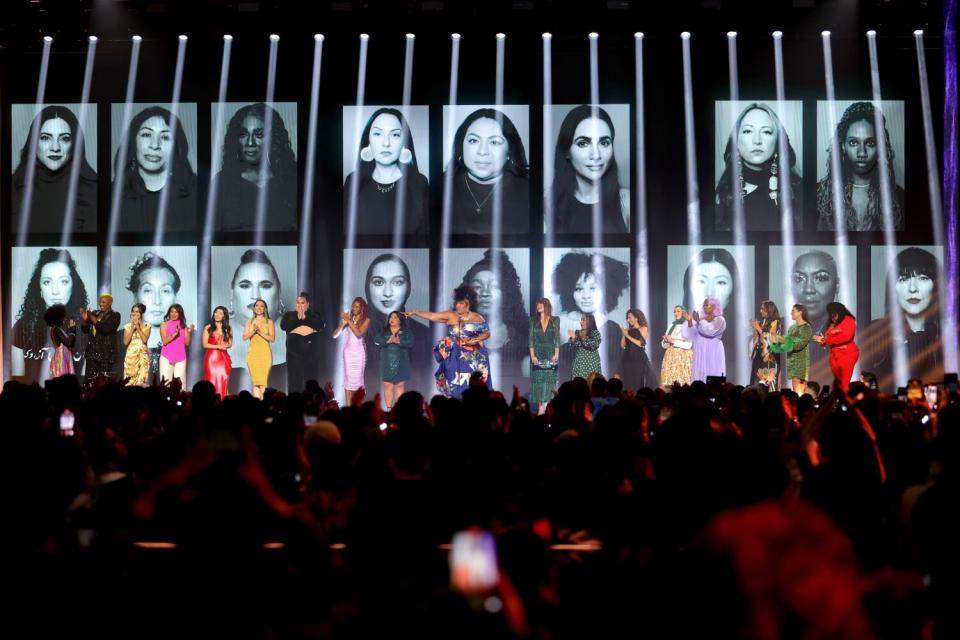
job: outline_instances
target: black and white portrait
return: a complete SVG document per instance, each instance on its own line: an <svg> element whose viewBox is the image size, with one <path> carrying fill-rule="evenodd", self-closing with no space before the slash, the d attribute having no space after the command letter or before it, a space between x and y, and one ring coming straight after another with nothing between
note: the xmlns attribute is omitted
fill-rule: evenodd
<svg viewBox="0 0 960 640"><path fill-rule="evenodd" d="M64 305L66 309L65 325L80 322L79 309L97 305L97 247L13 247L11 251L10 298L13 324L8 334L11 347L11 375L29 382L42 382L50 377L53 348L50 328L45 320L45 312L54 305ZM83 335L77 330L77 340L72 351L74 370L80 373L83 369Z"/></svg>
<svg viewBox="0 0 960 640"><path fill-rule="evenodd" d="M508 392L515 385L523 391L527 390L529 374L529 249L509 248L500 250L484 249L449 249L442 281L443 291L451 292L462 283L468 284L477 294L477 312L484 317L490 328L490 338L484 342L489 352L491 373L494 387Z"/></svg>
<svg viewBox="0 0 960 640"><path fill-rule="evenodd" d="M268 317L276 322L284 312L294 308L297 291L297 246L265 246L255 247L233 246L213 246L212 251L211 274L211 310L204 310L199 316L207 319L217 305L227 307L231 327L242 327L253 315L254 304L260 299L266 303ZM230 382L230 390L250 389L250 380L246 370L249 341L235 340L229 351L233 366ZM286 381L286 348L284 334L278 328L276 341L271 344L273 366L269 380L269 387L284 389Z"/></svg>
<svg viewBox="0 0 960 640"><path fill-rule="evenodd" d="M687 311L700 309L705 298L712 297L717 299L726 322L726 328L723 338L728 376L735 382L749 380L750 369L746 343L750 330L749 315L758 303L755 297L754 247L670 245L667 252L667 278L665 308L671 309L679 303ZM737 349L737 332L742 334L744 343L742 352ZM743 304L748 317L744 317L740 309ZM738 252L743 252L738 261Z"/></svg>
<svg viewBox="0 0 960 640"><path fill-rule="evenodd" d="M170 104L133 104L131 121L123 122L125 105L114 103L112 107L112 137L114 189L118 181L121 189L119 230L133 232L155 232L161 211L162 193L167 192L163 231L179 232L195 230L198 211L197 158L197 112L195 103L178 103L176 115L172 113Z"/></svg>
<svg viewBox="0 0 960 640"><path fill-rule="evenodd" d="M555 142L551 157L544 159L554 172L547 193L553 211L553 230L557 233L590 233L597 227L604 234L629 232L630 214L630 109L628 104L604 104L600 105L554 105L551 112L553 125L552 138ZM549 212L545 216L545 227L549 232L551 223ZM594 225L594 215L599 215L598 225Z"/></svg>
<svg viewBox="0 0 960 640"><path fill-rule="evenodd" d="M211 171L215 174L217 187L216 214L216 228L221 231L256 231L259 209L262 205L262 229L266 231L286 231L296 229L298 205L297 130L297 102L277 102L269 104L260 103L212 103L212 122L216 125L218 109L223 108L222 128L212 131Z"/></svg>
<svg viewBox="0 0 960 640"><path fill-rule="evenodd" d="M348 228L351 212L355 212L356 233L374 235L424 235L428 232L429 193L427 175L429 171L429 108L425 106L388 106L367 105L359 107L346 105L343 109L343 160L345 228Z"/></svg>
<svg viewBox="0 0 960 640"><path fill-rule="evenodd" d="M838 218L848 231L879 231L883 229L884 173L888 178L888 192L892 225L895 230L904 230L905 122L903 101L880 101L817 101L817 194L818 230L835 230Z"/></svg>
<svg viewBox="0 0 960 640"><path fill-rule="evenodd" d="M379 349L373 342L374 336L386 329L388 316L394 311L430 310L429 249L355 249L344 251L344 271L348 284L341 295L343 312L355 297L362 297L367 303L371 326L365 336L366 354L365 384L367 389L381 388L379 373ZM407 388L431 395L434 365L432 354L433 345L432 332L423 319L410 317L406 323L414 339L411 355L412 378ZM339 363L342 346L337 349Z"/></svg>
<svg viewBox="0 0 960 640"><path fill-rule="evenodd" d="M619 371L621 328L630 305L629 248L600 248L590 249L568 248L545 248L544 253L544 294L551 302L560 322L561 347L560 380L570 379L574 350L566 341L569 330L580 330L580 317L586 314L594 315L602 340L600 349L602 372L605 376L611 376Z"/></svg>
<svg viewBox="0 0 960 640"><path fill-rule="evenodd" d="M24 214L30 217L24 228L29 233L62 233L65 211L72 203L73 215L72 232L94 232L97 228L97 104L61 104L53 105L15 104L11 106L11 164L13 171L11 190L12 231L17 232Z"/></svg>
<svg viewBox="0 0 960 640"><path fill-rule="evenodd" d="M715 225L717 230L725 231L733 229L737 207L741 206L745 229L749 231L775 231L781 229L781 210L790 205L795 229L800 230L802 223L802 180L803 168L802 101L779 101L772 99L764 101L715 101Z"/></svg>
<svg viewBox="0 0 960 640"><path fill-rule="evenodd" d="M944 366L940 326L940 278L944 277L942 247L929 245L893 247L894 259L889 261L884 246L871 246L870 323L858 322L858 336L861 347L861 369L876 373L881 390L893 393L898 386L904 386L909 378L919 378L927 383L943 380ZM895 315L898 310L900 317L903 355L907 370L904 377L897 376L896 367ZM887 286L891 281L894 287L892 293Z"/></svg>
<svg viewBox="0 0 960 640"><path fill-rule="evenodd" d="M197 248L193 246L166 246L159 248L144 246L112 248L110 292L114 295L113 309L121 314L122 325L129 321L130 311L134 304L141 303L147 308L142 318L151 328L147 346L150 352L150 378L158 371L161 343L160 326L172 304L181 304L187 324L199 325L204 314L198 314L197 299Z"/></svg>
<svg viewBox="0 0 960 640"><path fill-rule="evenodd" d="M528 159L529 137L529 108L525 105L445 105L444 110L444 185L449 181L451 189L450 229L453 234L489 234L493 232L495 216L499 212L501 234L521 234L529 231L529 163Z"/></svg>

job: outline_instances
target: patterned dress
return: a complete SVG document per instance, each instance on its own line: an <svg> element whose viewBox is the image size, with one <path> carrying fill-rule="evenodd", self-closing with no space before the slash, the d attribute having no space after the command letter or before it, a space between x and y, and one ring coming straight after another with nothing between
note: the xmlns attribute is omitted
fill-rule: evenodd
<svg viewBox="0 0 960 640"><path fill-rule="evenodd" d="M71 375L75 373L72 349L75 343L76 337L76 331L75 327L69 327L65 329L62 327L54 327L51 331L51 339L54 346L51 356L49 367L49 375L51 379L64 375Z"/></svg>
<svg viewBox="0 0 960 640"><path fill-rule="evenodd" d="M545 404L551 400L558 381L558 367L556 362L550 363L560 345L560 332L559 317L550 317L546 331L542 329L539 317L533 317L530 322L529 343L539 361L539 365L532 365L529 402L536 404Z"/></svg>
<svg viewBox="0 0 960 640"><path fill-rule="evenodd" d="M579 331L575 335L570 341L574 345L576 350L573 364L572 375L575 378L579 377L585 379L593 372L601 373L601 360L599 352L599 348L601 343L601 335L599 330L594 329L588 332L586 340L583 340Z"/></svg>
<svg viewBox="0 0 960 640"><path fill-rule="evenodd" d="M786 376L788 380L798 379L804 381L808 379L810 366L809 345L813 332L809 323L792 325L783 342L779 344L771 343L769 347L773 353L787 353Z"/></svg>
<svg viewBox="0 0 960 640"><path fill-rule="evenodd" d="M683 385L689 385L692 381L693 354L691 341L683 339L682 330L682 322L676 322L670 326L667 335L674 338L673 344L662 340L661 345L665 350L661 368L661 381L663 385L668 387L676 383Z"/></svg>
<svg viewBox="0 0 960 640"><path fill-rule="evenodd" d="M142 386L148 383L150 368L150 357L149 350L138 331L133 331L132 336L124 357L124 364L123 375L124 379L129 379L126 386ZM127 323L124 327L124 331L132 331L132 323Z"/></svg>
<svg viewBox="0 0 960 640"><path fill-rule="evenodd" d="M434 356L439 366L435 374L437 388L443 395L460 399L469 385L470 378L475 371L484 374L487 387L493 390L488 352L484 344L463 344L464 341L489 332L488 323L484 322L466 322L448 326L448 334L434 347Z"/></svg>

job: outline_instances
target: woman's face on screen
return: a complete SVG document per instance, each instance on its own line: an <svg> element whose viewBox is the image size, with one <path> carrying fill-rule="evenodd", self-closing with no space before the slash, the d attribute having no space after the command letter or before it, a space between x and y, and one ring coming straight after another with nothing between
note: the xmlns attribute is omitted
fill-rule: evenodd
<svg viewBox="0 0 960 640"><path fill-rule="evenodd" d="M603 120L599 118L588 118L581 121L576 127L571 145L568 151L569 160L577 175L587 180L600 180L609 168L613 155L613 137L609 125Z"/></svg>
<svg viewBox="0 0 960 640"><path fill-rule="evenodd" d="M386 316L393 311L402 309L410 292L410 284L401 264L393 260L387 260L377 264L372 271L367 286L368 299L374 308Z"/></svg>
<svg viewBox="0 0 960 640"><path fill-rule="evenodd" d="M53 118L44 122L39 130L37 156L38 162L49 170L55 172L60 170L69 161L73 138L72 132L67 122L60 118Z"/></svg>
<svg viewBox="0 0 960 640"><path fill-rule="evenodd" d="M258 115L254 113L250 113L245 116L241 125L241 131L239 139L240 149L240 154L242 161L248 164L259 166L262 156L264 136L264 123L262 118Z"/></svg>
<svg viewBox="0 0 960 640"><path fill-rule="evenodd" d="M137 301L146 306L145 321L154 326L159 326L166 312L172 304L176 303L175 278L168 268L146 268L141 274L138 288L136 294Z"/></svg>
<svg viewBox="0 0 960 640"><path fill-rule="evenodd" d="M479 118L470 124L464 137L463 146L463 163L469 175L478 182L491 182L499 179L509 156L509 146L500 125L492 118Z"/></svg>
<svg viewBox="0 0 960 640"><path fill-rule="evenodd" d="M727 306L733 290L734 283L730 271L722 264L718 262L704 262L695 267L690 282L692 301L702 301L709 297L717 298L722 308Z"/></svg>
<svg viewBox="0 0 960 640"><path fill-rule="evenodd" d="M167 122L161 116L152 116L143 123L137 132L136 159L139 166L146 171L152 173L158 173L166 169L173 146L173 134Z"/></svg>
<svg viewBox="0 0 960 640"><path fill-rule="evenodd" d="M751 168L758 169L772 158L777 144L777 131L775 123L769 114L765 110L755 108L747 112L742 119L737 134L737 140L738 150L744 163Z"/></svg>
<svg viewBox="0 0 960 640"><path fill-rule="evenodd" d="M877 160L877 144L875 133L874 124L864 118L851 124L843 141L844 152L851 168L857 175L866 175L874 170Z"/></svg>
<svg viewBox="0 0 960 640"><path fill-rule="evenodd" d="M397 164L403 145L403 129L399 120L395 115L388 113L381 113L373 121L369 132L368 143L374 159L377 164L388 166Z"/></svg>
<svg viewBox="0 0 960 640"><path fill-rule="evenodd" d="M499 308L502 300L502 292L499 279L493 271L488 270L484 270L476 273L472 279L470 285L477 295L477 311L482 315L487 315L495 308Z"/></svg>
<svg viewBox="0 0 960 640"><path fill-rule="evenodd" d="M249 319L253 317L254 305L258 299L262 299L266 304L271 317L276 317L280 302L279 291L279 284L274 278L273 271L269 265L260 263L248 263L241 266L238 270L232 293L234 299L235 311L244 319Z"/></svg>
<svg viewBox="0 0 960 640"><path fill-rule="evenodd" d="M583 273L575 284L574 299L577 306L580 311L585 314L594 314L601 311L603 307L603 288L601 282L594 273Z"/></svg>
<svg viewBox="0 0 960 640"><path fill-rule="evenodd" d="M48 308L54 304L67 304L72 295L73 282L69 267L65 262L54 261L46 264L41 268L40 277L40 290L42 299Z"/></svg>
<svg viewBox="0 0 960 640"><path fill-rule="evenodd" d="M932 301L935 282L931 277L914 271L909 276L905 275L898 276L896 287L897 300L901 308L907 315L918 316L927 310Z"/></svg>
<svg viewBox="0 0 960 640"><path fill-rule="evenodd" d="M806 307L809 317L818 319L826 317L826 304L835 301L838 288L838 277L830 260L826 259L823 255L815 253L809 253L801 256L795 262L792 278L792 292L795 300Z"/></svg>

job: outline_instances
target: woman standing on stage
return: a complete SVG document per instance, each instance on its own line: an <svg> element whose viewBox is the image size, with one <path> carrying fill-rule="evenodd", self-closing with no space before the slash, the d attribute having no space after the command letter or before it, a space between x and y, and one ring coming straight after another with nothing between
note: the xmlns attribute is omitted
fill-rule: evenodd
<svg viewBox="0 0 960 640"><path fill-rule="evenodd" d="M708 376L726 376L725 350L722 340L727 323L723 317L723 309L718 299L711 297L704 300L702 306L702 316L696 311L684 313L687 324L683 329L683 337L693 343L694 356L692 377L694 381L705 381Z"/></svg>
<svg viewBox="0 0 960 640"><path fill-rule="evenodd" d="M161 380L165 382L171 381L175 378L179 379L181 388L185 388L186 378L186 348L191 344L194 327L187 324L181 304L173 304L169 308L160 329L162 344L159 368Z"/></svg>
<svg viewBox="0 0 960 640"><path fill-rule="evenodd" d="M856 319L842 303L833 302L828 304L827 309L830 320L830 324L824 333L814 336L813 340L819 344L830 347L830 367L835 379L835 386L846 392L853 374L854 367L859 357L859 349L854 340L856 329Z"/></svg>
<svg viewBox="0 0 960 640"><path fill-rule="evenodd" d="M272 365L272 356L271 345L276 339L274 321L270 319L266 302L262 299L257 299L253 307L253 317L246 321L242 339L250 342L247 357L247 367L250 375L252 386L252 393L255 398L262 399L264 391L268 385L269 375Z"/></svg>
<svg viewBox="0 0 960 640"><path fill-rule="evenodd" d="M381 333L374 337L374 343L381 348L381 353L379 365L379 373L382 381L384 402L388 411L393 407L396 401L404 392L405 383L410 377L410 352L414 342L413 334L406 330L405 319L399 312L393 310L388 317L387 325Z"/></svg>
<svg viewBox="0 0 960 640"><path fill-rule="evenodd" d="M674 321L662 337L661 345L665 352L661 368L661 382L665 387L669 387L675 383L682 385L689 385L692 380L693 352L691 341L684 339L682 331L685 309L678 304L674 309Z"/></svg>
<svg viewBox="0 0 960 640"><path fill-rule="evenodd" d="M229 325L227 308L218 305L213 312L210 322L205 326L202 337L202 344L205 351L204 360L204 379L212 383L221 399L227 397L229 380L232 369L232 361L228 351L232 345L232 331Z"/></svg>
<svg viewBox="0 0 960 640"><path fill-rule="evenodd" d="M552 315L552 304L548 298L540 298L536 304L536 315L530 319L529 340L529 349L532 368L529 399L531 403L538 406L538 413L543 415L557 385L560 350L560 331L559 318Z"/></svg>
<svg viewBox="0 0 960 640"><path fill-rule="evenodd" d="M124 327L123 340L126 347L126 351L124 359L123 376L127 386L143 386L149 382L150 374L150 355L148 343L151 332L151 325L145 320L146 306L142 303L137 302L132 306L130 320Z"/></svg>
<svg viewBox="0 0 960 640"><path fill-rule="evenodd" d="M751 320L752 334L750 346L751 360L751 382L757 382L766 386L772 391L779 390L779 355L770 351L769 346L772 341L777 341L782 334L782 324L776 304L770 300L761 301L759 312L760 318Z"/></svg>
<svg viewBox="0 0 960 640"><path fill-rule="evenodd" d="M806 390L806 382L809 378L810 365L809 348L809 343L813 334L806 307L801 304L794 304L791 310L791 317L794 323L790 328L785 338L779 342L774 341L768 346L773 353L787 353L787 377L791 382L792 390L801 396Z"/></svg>
<svg viewBox="0 0 960 640"><path fill-rule="evenodd" d="M620 361L620 372L625 388L635 391L641 388L653 388L657 386L646 348L649 337L649 324L643 312L638 309L629 309L626 314L627 327L623 328L620 343L622 353Z"/></svg>
<svg viewBox="0 0 960 640"><path fill-rule="evenodd" d="M369 328L371 321L368 315L368 305L362 297L357 297L352 301L350 312L344 311L341 315L341 321L333 336L336 340L345 329L348 329L342 356L343 362L345 399L347 406L351 403L353 393L364 386L364 374L366 362L366 347L364 341L364 336Z"/></svg>
<svg viewBox="0 0 960 640"><path fill-rule="evenodd" d="M592 372L601 373L601 361L599 353L599 348L602 340L600 332L597 327L595 317L591 314L582 314L580 321L580 331L568 330L569 341L575 348L575 353L572 372L573 377L587 379Z"/></svg>
<svg viewBox="0 0 960 640"><path fill-rule="evenodd" d="M481 374L488 388L493 388L490 370L489 355L484 343L490 336L489 326L483 316L473 310L477 305L477 294L469 284L463 283L454 290L454 310L438 312L420 311L405 312L406 317L415 316L434 322L445 323L448 327L448 333L434 348L434 357L439 366L435 374L438 389L447 397L461 398L464 391L469 388L470 379L475 372Z"/></svg>

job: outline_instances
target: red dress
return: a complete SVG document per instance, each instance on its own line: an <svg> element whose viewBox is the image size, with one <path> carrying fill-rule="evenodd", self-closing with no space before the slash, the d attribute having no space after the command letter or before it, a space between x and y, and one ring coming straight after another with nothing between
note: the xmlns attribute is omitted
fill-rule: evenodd
<svg viewBox="0 0 960 640"><path fill-rule="evenodd" d="M211 382L222 399L227 395L230 375L232 368L232 362L228 351L217 349L206 349L204 359L204 376L206 380ZM208 343L212 345L222 344L222 337L218 334L208 333Z"/></svg>
<svg viewBox="0 0 960 640"><path fill-rule="evenodd" d="M830 347L829 363L835 378L834 384L846 392L853 374L854 367L859 357L859 349L854 340L856 329L855 319L848 314L839 324L830 326L824 334L826 345Z"/></svg>

